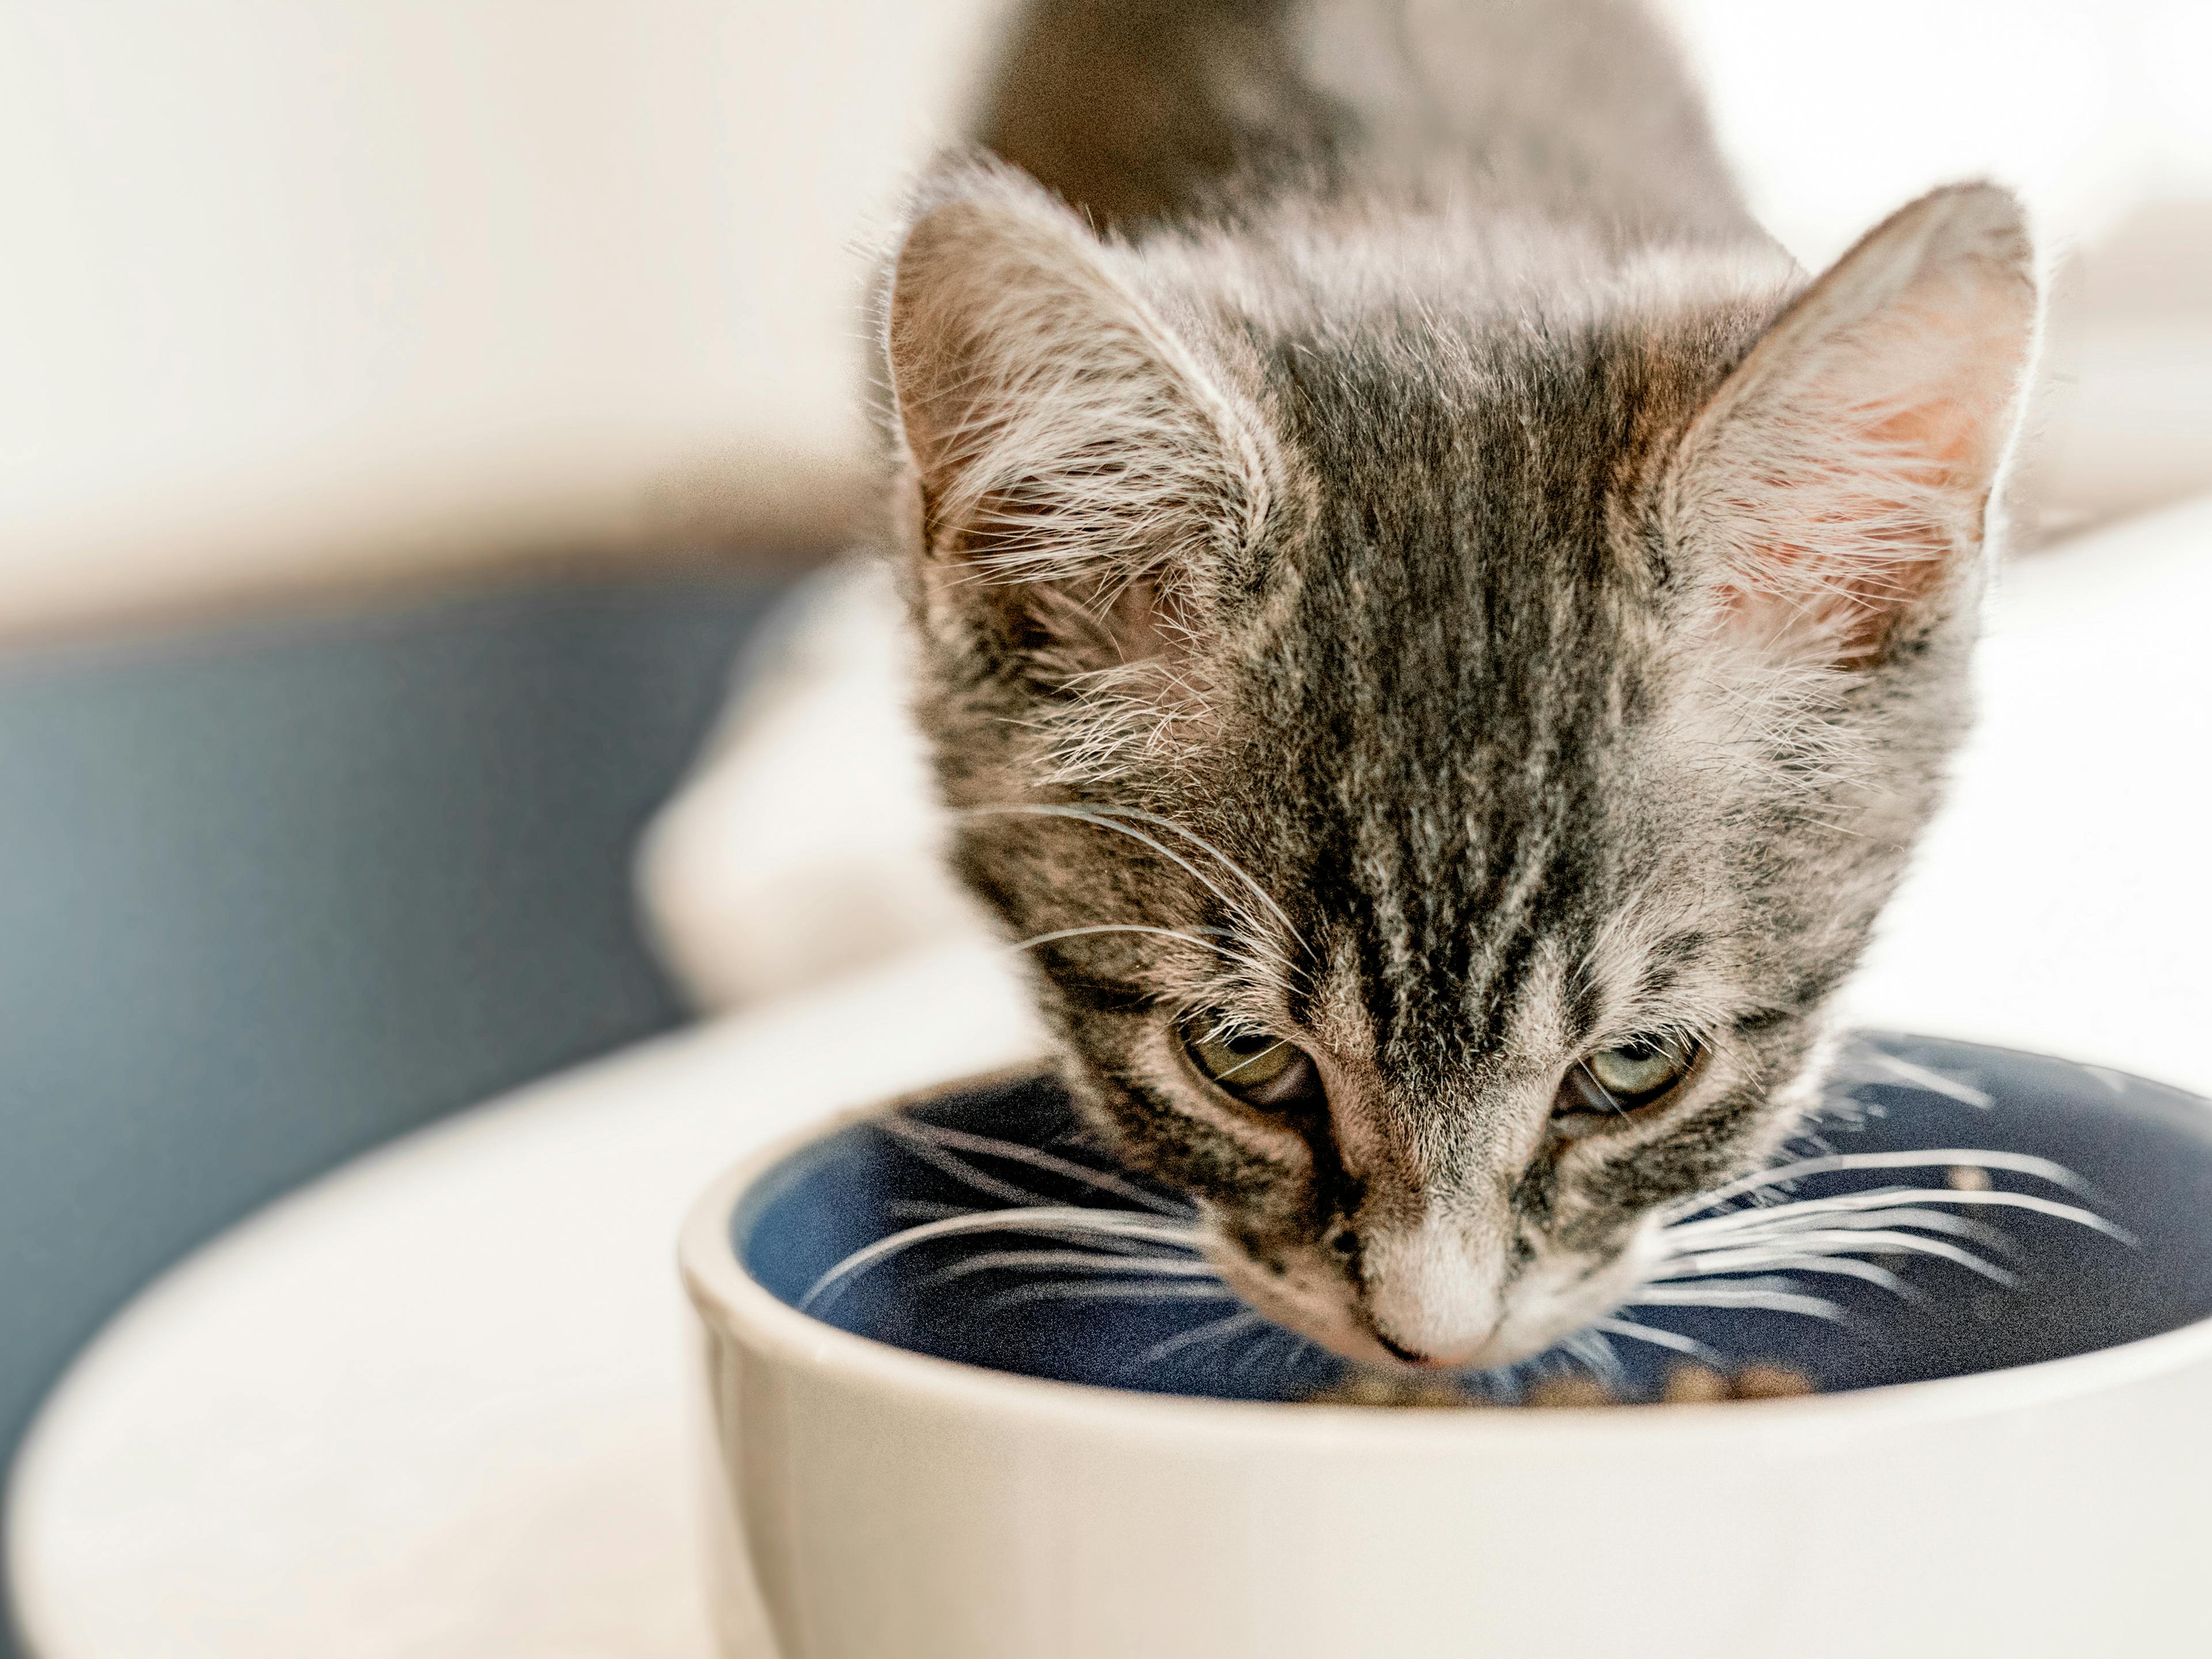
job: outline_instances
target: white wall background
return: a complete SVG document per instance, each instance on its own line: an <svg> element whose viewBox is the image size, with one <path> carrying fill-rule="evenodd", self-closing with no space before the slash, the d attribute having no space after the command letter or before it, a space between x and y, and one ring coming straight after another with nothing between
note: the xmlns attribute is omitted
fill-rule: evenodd
<svg viewBox="0 0 2212 1659"><path fill-rule="evenodd" d="M64 618L265 584L471 559L493 549L618 543L647 531L646 488L669 470L734 456L724 477L769 524L799 518L858 447L857 265L845 249L906 158L927 150L967 58L967 37L931 5L691 0L0 0L0 620Z"/></svg>
<svg viewBox="0 0 2212 1659"><path fill-rule="evenodd" d="M856 323L863 244L905 167L950 135L1002 0L0 0L0 628L65 626L174 605L549 551L613 551L737 525L763 540L831 535L864 482ZM1760 206L1792 247L1818 261L1916 189L1981 172L2021 182L2063 239L2097 238L2146 198L2212 195L2212 8L2197 0L1870 0L1855 5L1672 0ZM2204 398L2185 391L2154 426L2212 432ZM2212 384L2211 355L2184 382Z"/></svg>

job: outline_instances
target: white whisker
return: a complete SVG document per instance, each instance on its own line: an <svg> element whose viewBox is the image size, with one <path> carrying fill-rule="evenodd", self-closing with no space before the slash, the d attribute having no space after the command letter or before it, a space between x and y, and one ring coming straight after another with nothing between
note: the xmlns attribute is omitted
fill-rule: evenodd
<svg viewBox="0 0 2212 1659"><path fill-rule="evenodd" d="M1257 934L1264 932L1247 906L1182 854L1121 819L1127 816L1176 831L1202 846L1252 888L1275 915L1303 952L1306 948L1273 899L1231 860L1183 827L1154 815L1125 808L1091 809L1053 804L1008 804L963 809L960 817L1021 816L1062 818L1102 829L1126 836L1165 858L1194 878L1247 928ZM1211 947L1237 961L1257 979L1287 990L1283 963L1262 961L1217 939ZM1014 948L1045 942L1053 935Z"/></svg>
<svg viewBox="0 0 2212 1659"><path fill-rule="evenodd" d="M910 1220L929 1220L978 1213L976 1206L913 1200L890 1200L884 1206L884 1213L893 1218Z"/></svg>
<svg viewBox="0 0 2212 1659"><path fill-rule="evenodd" d="M1585 1079L1596 1090L1616 1115L1626 1121L1629 1115L1612 1092L1599 1080L1585 1061L1577 1060L1576 1069L1579 1070Z"/></svg>
<svg viewBox="0 0 2212 1659"><path fill-rule="evenodd" d="M2015 1274L1954 1244L1904 1231L1870 1229L1849 1231L1813 1232L1793 1236L1787 1245L1790 1253L1841 1256L1887 1250L1935 1257L1952 1261L1995 1282L2008 1285L2017 1282ZM1779 1253L1776 1249L1761 1250L1754 1247L1739 1250L1728 1249L1690 1253L1678 1258L1683 1266L1705 1273L1742 1271Z"/></svg>
<svg viewBox="0 0 2212 1659"><path fill-rule="evenodd" d="M1885 1188L1866 1193L1743 1211L1682 1224L1662 1231L1661 1239L1672 1249L1704 1247L1707 1241L1731 1243L1790 1237L1796 1232L1826 1228L1908 1226L1951 1237L1970 1238L1995 1249L2014 1249L2006 1234L1986 1224L1952 1213L1897 1202L1901 1198L1925 1197L1911 1189Z"/></svg>
<svg viewBox="0 0 2212 1659"><path fill-rule="evenodd" d="M1117 1300L1152 1302L1237 1300L1235 1292L1218 1284L1181 1284L1151 1285L1138 1281L1079 1280L1058 1281L1018 1287L994 1296L977 1306L978 1315L1001 1312L1018 1306L1054 1301Z"/></svg>
<svg viewBox="0 0 2212 1659"><path fill-rule="evenodd" d="M2077 1225L2132 1248L2137 1242L2134 1233L2075 1203L2059 1203L2057 1199L2045 1199L2033 1192L1952 1192L1946 1187L1935 1191L1924 1188L1891 1194L1891 1202L1902 1199L1910 1203L1944 1203L1961 1210L2025 1210Z"/></svg>
<svg viewBox="0 0 2212 1659"><path fill-rule="evenodd" d="M1307 1354L1319 1351L1316 1344L1294 1332L1285 1329L1283 1334L1289 1338L1278 1359L1270 1370L1271 1378L1279 1386L1289 1382L1297 1366Z"/></svg>
<svg viewBox="0 0 2212 1659"><path fill-rule="evenodd" d="M1871 1049L1856 1058L1859 1063L1875 1066L1894 1079L1978 1109L1988 1109L1995 1104L1993 1097L1982 1089L1955 1078L1879 1049Z"/></svg>
<svg viewBox="0 0 2212 1659"><path fill-rule="evenodd" d="M1264 904L1302 950L1309 949L1284 910L1267 889L1224 852L1182 823L1154 813L1122 806L1105 806L1097 810L1113 817L1134 819L1179 834L1215 859L1229 872L1237 878Z"/></svg>
<svg viewBox="0 0 2212 1659"><path fill-rule="evenodd" d="M894 1116L883 1121L882 1127L908 1141L926 1141L936 1146L1018 1162L1127 1200L1145 1208L1164 1214L1187 1217L1192 1213L1188 1206L1147 1190L1110 1172L1016 1142L961 1131L912 1118Z"/></svg>
<svg viewBox="0 0 2212 1659"><path fill-rule="evenodd" d="M1695 1194L1660 1212L1662 1221L1694 1217L1734 1199L1818 1175L1869 1170L1889 1170L1963 1166L2025 1175L2087 1195L2090 1188L2075 1173L2054 1161L2025 1154L1970 1149L1946 1149L1923 1152L1834 1154L1802 1159L1758 1171L1703 1194Z"/></svg>
<svg viewBox="0 0 2212 1659"><path fill-rule="evenodd" d="M1664 1328L1647 1325L1621 1314L1595 1321L1590 1328L1609 1335L1641 1342L1706 1359L1717 1358L1712 1350L1697 1340Z"/></svg>
<svg viewBox="0 0 2212 1659"><path fill-rule="evenodd" d="M1143 845L1186 872L1232 913L1250 924L1251 920L1243 905L1189 860L1152 836L1118 821L1105 811L1070 805L1042 804L1010 804L963 808L959 817L1021 816L1064 818L1120 834Z"/></svg>
<svg viewBox="0 0 2212 1659"><path fill-rule="evenodd" d="M981 1171L936 1143L906 1133L901 1119L892 1116L879 1120L874 1127L897 1141L907 1152L970 1188L1006 1203L1021 1206L1039 1206L1051 1202L1046 1196Z"/></svg>
<svg viewBox="0 0 2212 1659"><path fill-rule="evenodd" d="M1200 1343L1223 1339L1263 1323L1262 1316L1249 1309L1176 1334L1144 1350L1123 1368L1125 1373L1148 1367Z"/></svg>
<svg viewBox="0 0 2212 1659"><path fill-rule="evenodd" d="M1675 1256L1719 1249L1792 1249L1799 1237L1810 1233L1864 1232L1905 1230L1966 1240L1986 1249L2015 1255L2019 1247L1999 1231L1967 1219L1911 1210L1880 1210L1802 1217L1790 1226L1749 1231L1685 1241L1671 1241Z"/></svg>
<svg viewBox="0 0 2212 1659"><path fill-rule="evenodd" d="M1094 924L1057 930L1024 939L1006 947L1010 954L1073 938L1113 934L1139 934L1176 939L1211 951L1219 948L1215 942L1185 931L1141 924L1121 923L1118 924Z"/></svg>
<svg viewBox="0 0 2212 1659"><path fill-rule="evenodd" d="M2136 1237L2089 1209L2027 1192L1956 1192L1949 1188L1910 1188L1888 1186L1862 1192L1838 1192L1822 1199L1800 1199L1793 1203L1776 1203L1754 1210L1732 1210L1717 1217L1698 1217L1696 1221L1680 1221L1661 1232L1664 1239L1695 1239L1712 1234L1790 1225L1790 1216L1843 1213L1850 1210L1887 1210L1939 1203L1962 1210L2032 1210L2131 1245Z"/></svg>
<svg viewBox="0 0 2212 1659"><path fill-rule="evenodd" d="M1297 1340L1294 1334L1279 1327L1270 1327L1257 1333L1230 1371L1232 1377L1243 1376L1254 1370L1261 1359L1268 1356L1281 1338L1290 1338L1278 1358L1285 1361L1293 1352Z"/></svg>
<svg viewBox="0 0 2212 1659"><path fill-rule="evenodd" d="M932 1240L997 1231L1022 1232L1081 1241L1091 1237L1139 1240L1188 1249L1196 1249L1200 1233L1194 1224L1177 1224L1148 1214L1066 1206L1036 1206L951 1216L908 1227L852 1253L823 1273L799 1301L801 1311L823 1305L857 1274L892 1256Z"/></svg>
<svg viewBox="0 0 2212 1659"><path fill-rule="evenodd" d="M1888 1269L1848 1256L1787 1249L1765 1252L1749 1250L1717 1253L1727 1259L1724 1262L1713 1256L1686 1257L1679 1263L1680 1272L1670 1269L1653 1275L1649 1284L1677 1283L1692 1278L1735 1271L1763 1272L1779 1269L1819 1275L1851 1278L1875 1285L1909 1299L1920 1299L1922 1293Z"/></svg>
<svg viewBox="0 0 2212 1659"><path fill-rule="evenodd" d="M1843 1319L1843 1310L1827 1299L1798 1292L1752 1287L1752 1281L1692 1281L1674 1285L1645 1286L1633 1298L1637 1305L1750 1310L1797 1314L1833 1321Z"/></svg>
<svg viewBox="0 0 2212 1659"><path fill-rule="evenodd" d="M1618 1389L1625 1376L1622 1364L1602 1331L1594 1328L1573 1334L1559 1344L1559 1348L1582 1364L1591 1374L1609 1387Z"/></svg>
<svg viewBox="0 0 2212 1659"><path fill-rule="evenodd" d="M1065 1249L1059 1250L987 1251L945 1267L920 1281L926 1287L991 1271L1033 1271L1058 1268L1109 1274L1218 1280L1219 1276L1209 1264L1188 1257L1095 1253Z"/></svg>

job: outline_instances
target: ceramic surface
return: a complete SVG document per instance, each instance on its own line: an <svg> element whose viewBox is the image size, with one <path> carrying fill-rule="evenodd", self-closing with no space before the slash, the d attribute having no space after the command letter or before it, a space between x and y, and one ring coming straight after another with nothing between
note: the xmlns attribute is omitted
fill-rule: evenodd
<svg viewBox="0 0 2212 1659"><path fill-rule="evenodd" d="M1388 1412L1282 1404L1334 1379L1334 1362L1262 1328L1214 1341L1196 1334L1234 1304L1020 1297L1037 1273L1012 1267L948 1278L958 1246L924 1246L821 1291L836 1262L919 1218L1043 1199L1137 1207L1079 1176L951 1140L988 1134L1094 1169L1049 1082L1006 1079L905 1103L906 1120L860 1119L769 1152L716 1186L695 1212L684 1243L712 1404L716 1568L731 1603L761 1598L788 1659L1100 1659L1123 1655L1334 1659L1370 1653L1637 1655L2185 1652L2212 1650L2212 1616L2189 1591L2212 1536L2199 1501L2212 1477L2212 1115L2194 1098L2100 1069L1935 1040L1883 1036L1858 1044L1816 1134L1837 1152L1990 1149L2051 1158L2080 1176L2087 1199L2133 1243L2033 1212L1996 1208L2008 1285L1940 1259L1900 1264L1910 1296L1851 1280L1820 1282L1844 1317L1655 1309L1640 1316L1705 1343L1724 1364L1783 1360L1827 1391L1809 1400L1608 1411ZM1617 1342L1623 1395L1656 1392L1667 1351ZM1926 1176L1852 1173L1809 1182L1798 1196ZM2000 1171L1995 1191L2051 1194L2051 1184Z"/></svg>

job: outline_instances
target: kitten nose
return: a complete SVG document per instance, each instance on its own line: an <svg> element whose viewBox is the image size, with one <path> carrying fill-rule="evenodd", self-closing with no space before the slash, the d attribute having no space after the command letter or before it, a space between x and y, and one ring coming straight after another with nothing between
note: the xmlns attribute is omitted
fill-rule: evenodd
<svg viewBox="0 0 2212 1659"><path fill-rule="evenodd" d="M1460 1228L1432 1223L1369 1240L1363 1252L1364 1301L1368 1323L1379 1344L1405 1364L1455 1365L1479 1358L1496 1332L1502 1312L1498 1271Z"/></svg>

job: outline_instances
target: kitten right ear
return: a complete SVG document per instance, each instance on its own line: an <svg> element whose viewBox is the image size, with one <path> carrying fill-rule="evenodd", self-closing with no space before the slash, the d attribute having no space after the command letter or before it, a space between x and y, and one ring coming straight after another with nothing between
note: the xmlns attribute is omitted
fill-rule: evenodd
<svg viewBox="0 0 2212 1659"><path fill-rule="evenodd" d="M1670 538L1682 545L1727 623L1790 653L1850 667L1879 660L1903 623L1942 606L1979 560L1991 495L2018 425L2039 315L2032 252L2019 203L2001 188L1972 184L1938 190L1908 205L1868 234L1789 307L1692 423L1672 459L1663 509Z"/></svg>
<svg viewBox="0 0 2212 1659"><path fill-rule="evenodd" d="M991 165L962 164L942 173L927 190L895 259L885 313L885 349L898 425L917 498L921 586L933 623L962 629L1055 684L1102 671L1156 661L1170 677L1209 618L1210 598L1267 512L1268 472L1257 424L1126 280L1116 256L1066 209L1027 179Z"/></svg>

